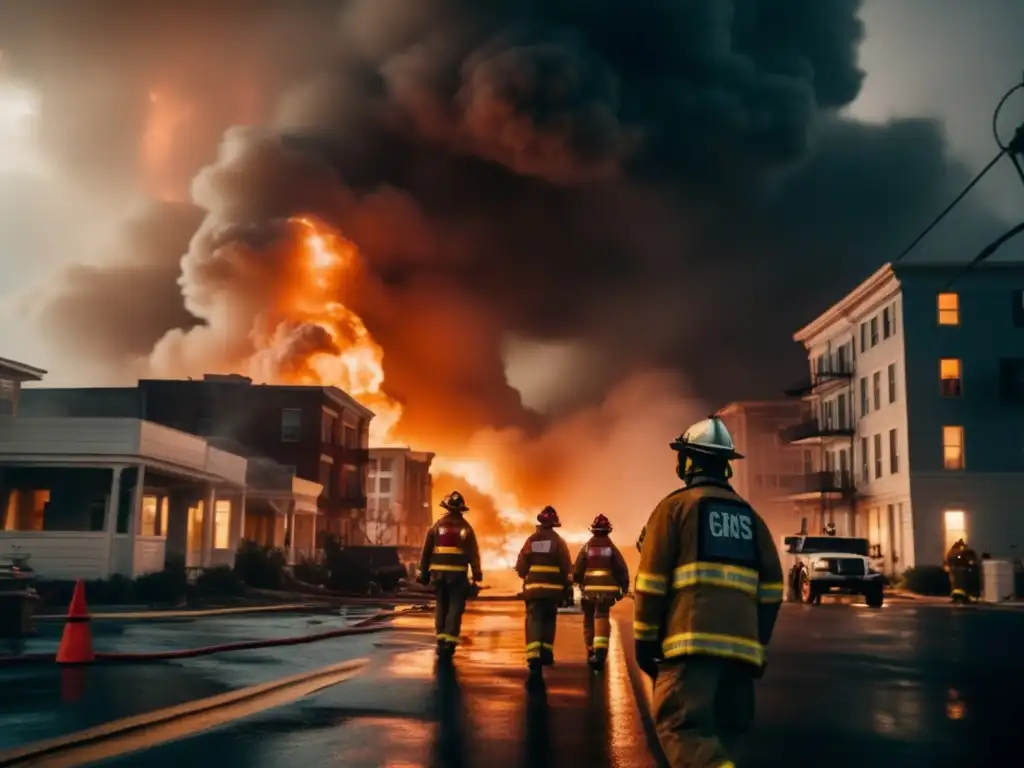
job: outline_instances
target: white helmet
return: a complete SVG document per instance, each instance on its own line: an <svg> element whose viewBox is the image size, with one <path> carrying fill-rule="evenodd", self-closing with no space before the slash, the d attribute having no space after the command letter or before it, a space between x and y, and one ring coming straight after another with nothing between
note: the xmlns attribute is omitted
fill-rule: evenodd
<svg viewBox="0 0 1024 768"><path fill-rule="evenodd" d="M725 425L719 417L712 415L707 418L693 425L671 443L670 447L677 452L700 453L725 459L740 459L744 456L736 451L731 435Z"/></svg>

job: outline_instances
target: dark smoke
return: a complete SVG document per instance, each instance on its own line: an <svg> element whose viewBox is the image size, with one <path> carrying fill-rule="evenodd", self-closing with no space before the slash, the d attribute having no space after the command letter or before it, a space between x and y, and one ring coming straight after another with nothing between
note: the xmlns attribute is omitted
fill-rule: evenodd
<svg viewBox="0 0 1024 768"><path fill-rule="evenodd" d="M207 277L241 270L239 250L223 246L224 233L311 213L335 224L361 248L367 271L349 299L384 349L388 391L404 400L413 433L438 432L462 440L480 426L522 424L526 418L515 391L505 384L500 350L506 332L548 340L586 339L603 353L602 390L636 372L669 365L681 370L706 401L774 395L800 371L791 333L891 256L960 188L965 174L948 158L939 125L922 119L869 127L842 118L837 111L855 100L863 79L856 54L862 33L858 0L352 0L344 5L330 53L317 36L281 35L270 61L291 61L288 72L305 74L279 103L268 130L229 133L218 160L196 182L195 195L210 217L184 260L184 290L196 315L195 296L210 295ZM98 32L96 24L57 30L78 57L104 42L107 59L134 39L133 55L166 63L169 72L209 75L226 88L228 62L258 62L248 77L266 79L271 68L257 65L272 35L238 36L226 18L266 19L268 3L174 3L175 26L150 17L156 4L130 4L137 18ZM44 311L54 337L109 333L102 351L114 357L136 355L155 334L124 321L124 306L93 300L83 314L84 292L71 283ZM950 250L969 248L992 221L964 205L954 232L939 239ZM133 113L118 100L79 128L68 122L55 146L71 151L88 140L97 122ZM164 286L179 254L139 254L136 269L150 270ZM310 14L330 3L288 4L292 30L328 29ZM181 298L167 292L150 300L165 303L164 330L189 326ZM88 296L119 290L123 269L89 273ZM164 43L150 56L134 36L162 26ZM200 66L187 64L194 44L182 30L203 29ZM114 121L129 144L138 121ZM242 345L251 329L235 327ZM306 55L320 55L314 72ZM66 98L55 109L75 109Z"/></svg>

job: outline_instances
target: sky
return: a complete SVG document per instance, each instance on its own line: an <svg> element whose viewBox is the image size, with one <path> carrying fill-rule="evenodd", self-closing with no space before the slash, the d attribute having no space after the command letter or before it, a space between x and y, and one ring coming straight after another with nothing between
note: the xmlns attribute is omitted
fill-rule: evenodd
<svg viewBox="0 0 1024 768"><path fill-rule="evenodd" d="M942 119L952 152L973 169L982 166L995 152L990 126L991 109L1002 93L1024 75L1024 57L1018 31L1024 28L1024 2L1011 0L866 0L862 16L867 36L861 48L861 64L868 74L859 98L848 108L849 115L868 122L883 122L895 117L932 116ZM0 318L0 354L54 369L62 376L75 376L59 356L41 340L18 299L33 287L44 283L55 266L80 261L90 250L103 250L102 242L114 238L115 223L146 203L140 198L122 194L112 206L102 193L70 184L58 158L45 156L33 138L33 95L29 87L8 79L0 85L0 259L4 272L0 293L7 301L7 310ZM976 194L1006 219L1016 219L1024 208L1024 188L1006 162L980 186ZM1024 117L1024 94L1006 109L1004 131ZM527 358L533 362L558 353L549 349ZM545 378L542 371L558 367L532 365L534 377ZM579 348L566 351L566 355L580 357Z"/></svg>

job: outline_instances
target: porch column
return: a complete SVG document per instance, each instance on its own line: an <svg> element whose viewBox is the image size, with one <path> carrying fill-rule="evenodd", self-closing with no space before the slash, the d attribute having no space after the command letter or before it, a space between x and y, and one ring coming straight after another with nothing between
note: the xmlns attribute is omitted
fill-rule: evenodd
<svg viewBox="0 0 1024 768"><path fill-rule="evenodd" d="M245 525L247 498L246 491L247 489L243 488L240 495L239 502L239 509L237 517L237 524L236 533L232 541L232 550L237 551L245 534Z"/></svg>
<svg viewBox="0 0 1024 768"><path fill-rule="evenodd" d="M210 485L205 502L205 507L203 520L202 543L200 566L204 568L211 566L214 538L214 530L216 495L216 486Z"/></svg>
<svg viewBox="0 0 1024 768"><path fill-rule="evenodd" d="M143 463L137 466L137 477L132 496L132 508L128 520L129 573L123 574L129 578L134 578L136 574L135 543L141 523L141 516L145 482L145 474L146 468Z"/></svg>
<svg viewBox="0 0 1024 768"><path fill-rule="evenodd" d="M287 516L288 546L288 564L292 566L295 562L296 528L295 530L296 514L295 509L296 503L293 499L289 504Z"/></svg>
<svg viewBox="0 0 1024 768"><path fill-rule="evenodd" d="M310 531L309 536L309 556L312 560L316 558L316 546L317 526L316 513L310 515L309 527Z"/></svg>
<svg viewBox="0 0 1024 768"><path fill-rule="evenodd" d="M112 573L114 549L114 538L116 533L122 470L122 466L114 466L112 469L111 484L108 499L104 527L105 536L104 543L104 551L106 566L103 578L107 578Z"/></svg>

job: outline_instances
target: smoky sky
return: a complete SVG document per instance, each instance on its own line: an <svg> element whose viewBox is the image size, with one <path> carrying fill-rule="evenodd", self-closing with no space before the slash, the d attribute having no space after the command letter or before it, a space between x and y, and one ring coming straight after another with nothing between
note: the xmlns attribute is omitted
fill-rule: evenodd
<svg viewBox="0 0 1024 768"><path fill-rule="evenodd" d="M591 395L636 372L668 366L680 371L705 401L773 397L800 372L800 355L791 334L900 250L966 182L965 170L949 157L940 125L923 118L864 125L842 116L864 83L857 53L863 34L858 0L362 0L279 4L255 2L111 3L14 3L0 14L0 29L17 31L3 45L43 94L48 146L76 172L96 183L135 174L145 97L155 77L170 81L199 107L199 115L178 142L175 168L187 177L202 169L192 191L207 220L197 237L177 206L153 206L148 238L135 238L108 267L68 272L40 312L51 341L117 361L138 356L161 332L211 321L209 276L233 275L239 256L230 242L269 232L288 216L312 213L339 228L360 247L367 273L346 297L385 351L386 387L407 405L406 416L422 432L460 412L461 432L530 421L504 377L500 346L507 332L539 340L584 340L598 350L601 364L578 389ZM929 258L973 255L999 228L999 222L968 201L924 254ZM232 99L242 88L254 93L250 128L229 130L215 159L216 139L236 120ZM132 302L116 301L128 279L136 289Z"/></svg>

